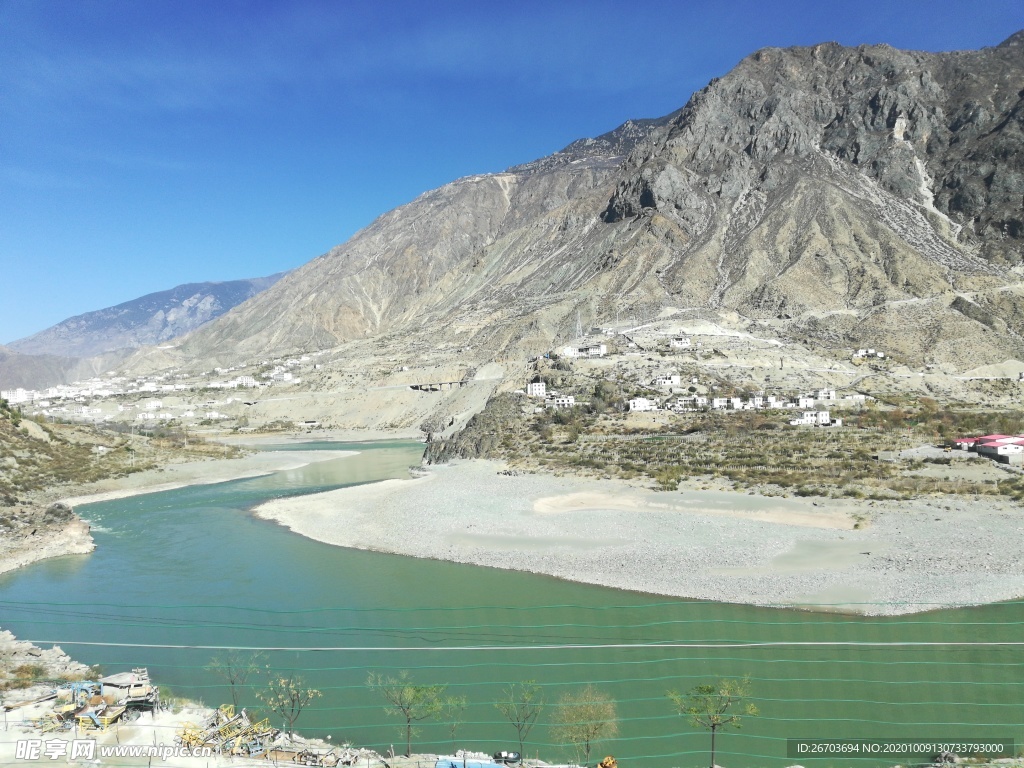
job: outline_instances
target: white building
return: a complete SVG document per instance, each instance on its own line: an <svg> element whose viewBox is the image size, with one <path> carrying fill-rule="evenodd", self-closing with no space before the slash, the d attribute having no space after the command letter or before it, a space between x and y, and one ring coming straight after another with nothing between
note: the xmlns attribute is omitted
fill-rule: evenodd
<svg viewBox="0 0 1024 768"><path fill-rule="evenodd" d="M546 407L558 409L571 408L575 406L575 400L574 396L568 395L561 395L549 398L545 402Z"/></svg>
<svg viewBox="0 0 1024 768"><path fill-rule="evenodd" d="M592 357L604 357L607 353L607 346L604 344L597 344L584 347L579 350L579 356Z"/></svg>
<svg viewBox="0 0 1024 768"><path fill-rule="evenodd" d="M578 347L567 346L562 348L561 355L562 357L571 358L577 358L581 356L581 351Z"/></svg>
<svg viewBox="0 0 1024 768"><path fill-rule="evenodd" d="M691 342L690 338L684 337L674 337L669 341L670 348L677 349L683 349L691 347Z"/></svg>
<svg viewBox="0 0 1024 768"><path fill-rule="evenodd" d="M803 409L813 408L815 404L815 398L805 395L798 396L797 407Z"/></svg>
<svg viewBox="0 0 1024 768"><path fill-rule="evenodd" d="M729 400L726 398L713 398L711 401L711 408L717 410L726 409L729 404Z"/></svg>
<svg viewBox="0 0 1024 768"><path fill-rule="evenodd" d="M0 399L6 400L10 405L14 405L32 401L36 399L36 392L19 388L11 390L5 390L0 393Z"/></svg>
<svg viewBox="0 0 1024 768"><path fill-rule="evenodd" d="M659 376L653 380L653 386L666 387L681 386L681 377L678 375L667 375L665 376Z"/></svg>
<svg viewBox="0 0 1024 768"><path fill-rule="evenodd" d="M537 382L532 382L527 384L526 391L527 395L531 397L546 397L546 384L542 381Z"/></svg>
<svg viewBox="0 0 1024 768"><path fill-rule="evenodd" d="M629 409L632 412L636 412L653 411L658 409L658 405L656 401L649 400L648 398L638 397L628 401Z"/></svg>
<svg viewBox="0 0 1024 768"><path fill-rule="evenodd" d="M836 400L836 394L835 390L820 389L817 393L817 400L828 401L832 401Z"/></svg>
<svg viewBox="0 0 1024 768"><path fill-rule="evenodd" d="M789 423L794 426L829 426L833 424L829 411L805 411L799 418L791 420ZM841 422L837 420L836 426L841 426Z"/></svg>

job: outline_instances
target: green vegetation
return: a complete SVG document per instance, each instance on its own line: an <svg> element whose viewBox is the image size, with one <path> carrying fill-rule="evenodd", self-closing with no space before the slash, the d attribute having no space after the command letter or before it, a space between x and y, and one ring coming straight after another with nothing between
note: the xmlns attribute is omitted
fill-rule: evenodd
<svg viewBox="0 0 1024 768"><path fill-rule="evenodd" d="M709 729L711 736L710 759L711 768L715 767L716 732L730 728L740 729L742 716L755 716L759 713L755 705L744 701L750 694L749 679L739 680L722 679L713 684L698 685L685 694L669 691L667 695L677 713L688 718L694 726Z"/></svg>
<svg viewBox="0 0 1024 768"><path fill-rule="evenodd" d="M378 674L370 674L366 684L370 689L379 693L390 706L385 707L385 712L389 715L398 716L406 722L403 727L406 743L406 756L412 755L412 738L415 733L414 723L435 717L444 711L445 704L442 698L446 689L445 685L417 685L412 682L407 671L401 671L397 677L388 677Z"/></svg>

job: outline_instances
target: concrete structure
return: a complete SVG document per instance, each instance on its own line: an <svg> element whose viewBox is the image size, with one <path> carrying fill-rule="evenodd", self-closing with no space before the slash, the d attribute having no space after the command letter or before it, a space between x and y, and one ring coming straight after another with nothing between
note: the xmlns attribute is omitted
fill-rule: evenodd
<svg viewBox="0 0 1024 768"><path fill-rule="evenodd" d="M575 406L575 400L574 396L568 395L560 395L548 398L545 405L550 408L560 409L571 408Z"/></svg>
<svg viewBox="0 0 1024 768"><path fill-rule="evenodd" d="M546 384L542 381L537 382L532 382L527 384L526 391L527 395L531 397L546 397Z"/></svg>
<svg viewBox="0 0 1024 768"><path fill-rule="evenodd" d="M830 417L830 411L805 411L799 418L790 420L790 425L797 426L833 426L833 421ZM834 426L841 426L841 421L837 421Z"/></svg>
<svg viewBox="0 0 1024 768"><path fill-rule="evenodd" d="M658 404L654 401L645 398L641 397L639 398L635 398L628 401L630 412L638 412L653 411L658 409Z"/></svg>
<svg viewBox="0 0 1024 768"><path fill-rule="evenodd" d="M653 384L654 386L665 387L681 386L681 377L678 375L666 375L664 376L660 376L654 379Z"/></svg>

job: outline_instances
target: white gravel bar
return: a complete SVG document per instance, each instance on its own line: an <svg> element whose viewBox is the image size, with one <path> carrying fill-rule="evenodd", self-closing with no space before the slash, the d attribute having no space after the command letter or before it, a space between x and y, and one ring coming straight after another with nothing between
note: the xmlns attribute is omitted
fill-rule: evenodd
<svg viewBox="0 0 1024 768"><path fill-rule="evenodd" d="M1006 501L973 499L902 502L836 501L758 496L723 490L652 491L619 482L537 474L506 475L502 464L488 461L468 461L432 468L424 476L408 480L393 480L263 503L254 511L261 517L274 520L307 537L340 546L546 574L569 580L654 594L748 604L797 606L871 614L900 614L1013 599L1024 595L1024 510Z"/></svg>

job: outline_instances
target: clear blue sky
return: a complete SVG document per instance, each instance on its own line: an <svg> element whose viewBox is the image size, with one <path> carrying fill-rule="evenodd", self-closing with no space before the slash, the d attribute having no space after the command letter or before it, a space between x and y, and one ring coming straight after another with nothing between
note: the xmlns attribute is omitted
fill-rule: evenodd
<svg viewBox="0 0 1024 768"><path fill-rule="evenodd" d="M21 338L65 318L189 282L259 276L298 266L348 238L378 215L460 175L492 172L551 153L580 137L598 135L631 118L661 116L683 105L692 92L757 48L835 41L850 45L884 42L900 47L935 51L993 46L1024 26L1022 0L803 2L556 2L444 2L259 2L164 0L0 0L0 344Z"/></svg>

